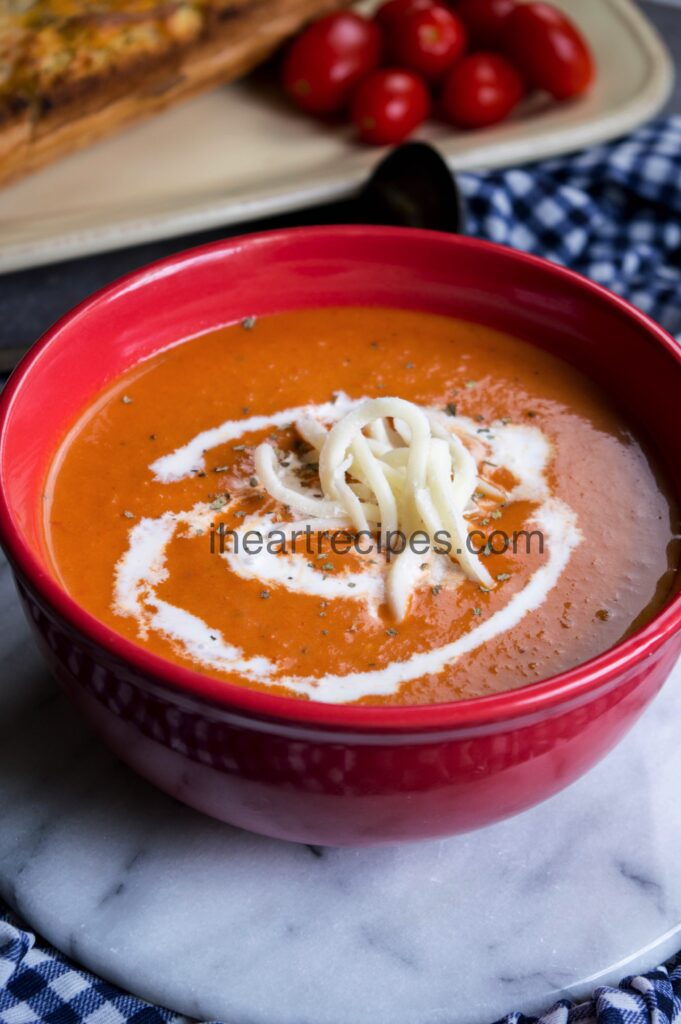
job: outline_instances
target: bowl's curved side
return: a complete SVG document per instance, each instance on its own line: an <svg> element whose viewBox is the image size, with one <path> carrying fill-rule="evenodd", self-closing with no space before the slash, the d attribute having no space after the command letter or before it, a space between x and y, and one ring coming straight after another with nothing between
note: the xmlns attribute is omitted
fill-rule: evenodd
<svg viewBox="0 0 681 1024"><path fill-rule="evenodd" d="M45 475L59 441L83 407L109 380L161 348L242 317L304 307L366 304L416 308L473 319L523 337L588 370L647 429L681 494L681 468L676 457L676 396L681 392L681 357L673 339L643 315L604 290L557 266L476 240L408 230L354 227L289 231L230 240L175 257L125 278L93 297L55 326L25 361L0 400L0 539L11 561L29 617L57 676L118 754L162 788L217 817L273 835L316 842L375 842L442 834L477 827L537 802L576 778L615 743L663 681L678 653L681 600L678 596L636 635L585 665L541 683L489 697L432 706L375 708L301 702L229 685L165 661L109 630L76 604L54 579L43 544L40 501Z"/></svg>
<svg viewBox="0 0 681 1024"><path fill-rule="evenodd" d="M54 578L44 546L40 494L58 442L82 409L107 382L161 348L251 314L263 315L287 309L342 305L381 305L422 309L471 319L514 333L581 366L615 395L653 439L681 495L681 466L676 454L677 396L681 391L681 351L672 338L646 316L602 288L557 265L479 240L409 229L350 227L287 230L231 239L177 255L121 279L84 302L53 327L20 365L0 398L0 540L11 561L38 586L43 597L93 642L174 688L254 714L333 727L401 731L498 722L551 707L581 693L609 685L623 663L646 658L681 628L681 595L635 635L602 656L547 681L489 697L438 705L389 709L300 702L226 684L164 661L111 631L75 603Z"/></svg>
<svg viewBox="0 0 681 1024"><path fill-rule="evenodd" d="M221 821L276 838L322 845L364 845L433 838L473 830L529 808L572 783L609 751L633 724L669 674L681 647L678 642L665 645L641 665L625 668L613 686L582 701L496 727L391 736L279 724L230 713L223 708L151 685L149 679L119 658L107 656L44 603L29 582L18 579L20 597L39 644L55 676L101 738L131 768L171 796Z"/></svg>

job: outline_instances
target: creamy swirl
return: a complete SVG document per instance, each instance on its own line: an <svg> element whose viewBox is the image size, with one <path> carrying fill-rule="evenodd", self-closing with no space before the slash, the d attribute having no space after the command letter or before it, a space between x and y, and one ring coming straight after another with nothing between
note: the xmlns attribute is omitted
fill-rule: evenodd
<svg viewBox="0 0 681 1024"><path fill-rule="evenodd" d="M176 652L206 670L236 674L250 682L281 687L322 702L345 703L365 697L395 694L403 684L429 674L438 674L475 649L514 628L527 615L538 609L558 582L581 536L575 512L551 494L545 475L552 449L541 429L497 421L482 433L473 420L428 409L389 406L391 399L354 400L340 393L333 402L286 409L269 416L248 416L202 432L149 466L159 484L175 483L203 470L208 450L271 428L296 425L300 435L319 455L322 494L300 487L296 456L288 456L286 472L277 464L274 450L262 444L256 453L256 466L263 483L279 504L278 512L245 517L235 535L258 530L263 536L308 527L317 530L339 527L378 529L425 527L431 536L437 526L452 525L451 508L456 509L455 535L459 540L478 488L499 499L498 489L484 479L483 463L505 468L515 483L503 496L505 502L530 501L534 507L528 524L542 532L547 555L541 565L503 607L453 641L367 671L319 675L291 673L273 655L247 656L238 644L192 612L160 598L158 590L168 577L167 550L174 537L190 539L211 529L217 510L202 502L187 511L140 519L129 531L127 549L116 565L113 601L115 613L136 619L141 637L154 631L171 643ZM432 550L426 559L360 560L359 566L329 577L303 553L261 551L248 555L240 544L223 553L225 572L298 595L316 595L330 602L352 601L376 619L379 607L386 601L398 618L406 614L411 593L446 578L455 586L468 576L485 585L489 575L480 561L461 557L462 544L453 560Z"/></svg>

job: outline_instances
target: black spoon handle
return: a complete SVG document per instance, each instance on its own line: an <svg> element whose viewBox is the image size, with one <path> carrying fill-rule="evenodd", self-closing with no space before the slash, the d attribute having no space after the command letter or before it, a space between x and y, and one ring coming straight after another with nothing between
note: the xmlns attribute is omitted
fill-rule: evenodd
<svg viewBox="0 0 681 1024"><path fill-rule="evenodd" d="M399 146L380 162L359 194L350 204L355 206L358 222L365 223L414 227L453 233L464 233L465 213L463 199L453 174L443 158L435 148L423 142L410 142Z"/></svg>

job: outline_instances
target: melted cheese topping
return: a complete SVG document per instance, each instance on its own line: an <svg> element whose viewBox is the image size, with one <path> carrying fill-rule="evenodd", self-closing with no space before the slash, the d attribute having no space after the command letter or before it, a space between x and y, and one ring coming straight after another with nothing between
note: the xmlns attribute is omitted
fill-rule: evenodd
<svg viewBox="0 0 681 1024"><path fill-rule="evenodd" d="M85 85L106 82L112 73L138 72L143 63L152 66L174 52L200 41L218 18L244 5L236 0L0 0L0 116L6 103L10 115L24 110L27 105L39 107L45 101L66 102Z"/></svg>

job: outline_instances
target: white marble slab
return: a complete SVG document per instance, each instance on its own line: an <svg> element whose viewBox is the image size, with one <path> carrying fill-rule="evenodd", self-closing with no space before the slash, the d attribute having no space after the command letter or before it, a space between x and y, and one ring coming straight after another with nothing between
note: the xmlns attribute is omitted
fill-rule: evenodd
<svg viewBox="0 0 681 1024"><path fill-rule="evenodd" d="M24 626L4 566L0 570L0 893L43 935L82 964L138 994L192 1016L245 1024L487 1024L510 1009L543 1010L561 995L589 993L598 984L656 965L681 948L681 805L678 797L681 774L681 668L632 734L590 775L545 805L485 831L445 841L373 850L321 850L259 838L206 819L161 795L121 766L95 741L48 680Z"/></svg>

